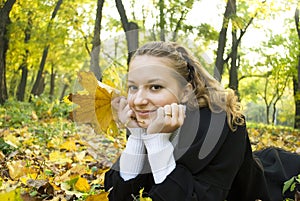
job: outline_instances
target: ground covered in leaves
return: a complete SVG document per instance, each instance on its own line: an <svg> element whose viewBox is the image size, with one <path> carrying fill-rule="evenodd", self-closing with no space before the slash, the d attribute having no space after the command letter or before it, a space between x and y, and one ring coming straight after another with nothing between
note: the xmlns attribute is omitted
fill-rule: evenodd
<svg viewBox="0 0 300 201"><path fill-rule="evenodd" d="M121 139L108 139L100 136L94 133L90 126L81 126L74 129L71 122L61 119L52 119L45 122L41 122L45 127L50 128L59 122L61 125L62 130L58 131L55 136L47 140L42 135L48 135L40 130L34 128L24 127L15 129L9 128L0 130L1 135L0 168L0 193L1 201L5 197L9 198L14 197L20 197L24 200L101 200L105 200L106 194L103 190L104 173L112 164L122 149L125 141Z"/></svg>
<svg viewBox="0 0 300 201"><path fill-rule="evenodd" d="M78 126L68 119L67 108L63 109L60 103L49 103L42 100L34 100L32 105L21 105L18 103L9 103L0 108L0 195L1 201L15 200L36 201L41 200L64 201L83 200L92 201L107 200L107 193L103 190L104 174L120 154L126 142L124 132L121 132L118 136L114 138L99 134L96 134L90 125L82 125ZM293 152L300 152L300 148L299 132L292 129L264 126L266 125L249 124L248 130L252 142L253 149L256 150L271 146L277 146Z"/></svg>

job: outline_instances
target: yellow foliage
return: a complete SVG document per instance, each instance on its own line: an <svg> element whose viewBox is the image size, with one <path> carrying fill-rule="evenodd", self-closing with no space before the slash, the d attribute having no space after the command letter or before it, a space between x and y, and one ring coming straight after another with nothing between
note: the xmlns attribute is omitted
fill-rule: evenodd
<svg viewBox="0 0 300 201"><path fill-rule="evenodd" d="M59 145L61 143L62 139L55 137L54 137L47 143L47 147L50 148L56 148L58 144Z"/></svg>
<svg viewBox="0 0 300 201"><path fill-rule="evenodd" d="M84 174L87 173L86 168L84 165L77 165L73 167L63 174L62 176L58 177L55 178L55 182L65 182L69 180L70 180L71 175L79 176Z"/></svg>
<svg viewBox="0 0 300 201"><path fill-rule="evenodd" d="M60 145L60 149L64 149L68 151L76 151L77 149L75 142L73 140L69 140Z"/></svg>
<svg viewBox="0 0 300 201"><path fill-rule="evenodd" d="M139 192L139 200L142 201L151 201L153 200L149 197L143 197L143 193L144 189L143 187Z"/></svg>
<svg viewBox="0 0 300 201"><path fill-rule="evenodd" d="M106 192L102 192L99 194L95 195L91 195L87 197L86 201L108 201L108 193Z"/></svg>
<svg viewBox="0 0 300 201"><path fill-rule="evenodd" d="M81 192L87 192L91 189L90 185L87 180L87 179L81 177L80 176L75 184L75 189Z"/></svg>
<svg viewBox="0 0 300 201"><path fill-rule="evenodd" d="M8 192L2 193L0 193L0 195L1 201L23 201L20 195L20 189L16 189Z"/></svg>
<svg viewBox="0 0 300 201"><path fill-rule="evenodd" d="M75 108L73 112L73 120L79 123L90 123L94 126L96 131L99 133L103 132L113 136L115 136L117 132L110 132L111 128L115 131L116 126L113 117L111 105L111 101L113 97L120 93L115 89L98 81L92 72L79 72L78 75L79 82L86 91L88 93L81 93L79 92L75 94L71 94L68 99L80 107Z"/></svg>
<svg viewBox="0 0 300 201"><path fill-rule="evenodd" d="M3 138L6 143L16 148L21 144L18 138L12 134L11 133L9 134L4 136L4 138Z"/></svg>
<svg viewBox="0 0 300 201"><path fill-rule="evenodd" d="M27 174L28 170L28 167L26 167L26 163L23 161L19 160L17 161L12 161L8 163L7 164L7 165L9 172L10 177L14 180L19 178Z"/></svg>
<svg viewBox="0 0 300 201"><path fill-rule="evenodd" d="M67 154L59 151L53 151L55 152L51 152L49 155L49 160L52 162L54 162L58 164L71 163L72 163L72 160L68 157L65 155Z"/></svg>

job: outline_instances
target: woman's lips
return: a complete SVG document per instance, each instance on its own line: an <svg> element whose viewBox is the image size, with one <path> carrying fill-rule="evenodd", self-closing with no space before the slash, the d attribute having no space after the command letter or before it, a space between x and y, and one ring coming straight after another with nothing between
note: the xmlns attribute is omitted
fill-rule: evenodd
<svg viewBox="0 0 300 201"><path fill-rule="evenodd" d="M144 111L139 110L137 112L136 110L136 115L142 118L149 118L149 117L152 113L156 111L157 110L142 110Z"/></svg>

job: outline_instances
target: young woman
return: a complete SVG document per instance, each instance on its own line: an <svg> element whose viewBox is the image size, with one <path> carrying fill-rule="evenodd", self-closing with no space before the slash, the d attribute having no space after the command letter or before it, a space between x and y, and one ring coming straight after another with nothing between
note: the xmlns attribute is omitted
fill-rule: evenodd
<svg viewBox="0 0 300 201"><path fill-rule="evenodd" d="M139 192L142 188L144 193L154 201L213 201L234 200L253 201L257 199L265 201L282 199L281 193L278 198L278 188L281 192L283 183L270 182L265 176L261 162L253 157L245 123L237 98L232 90L224 89L183 46L169 42L150 42L138 49L130 62L128 76L128 96L115 99L112 104L117 110L119 121L124 124L130 133L126 146L119 159L106 174L105 181L105 188L109 192L109 201L130 201L139 196ZM294 163L293 169L289 169L281 179L284 181L300 173L300 164ZM293 160L300 160L298 155L291 154ZM276 191L276 197L271 196ZM272 189L268 188L272 184Z"/></svg>

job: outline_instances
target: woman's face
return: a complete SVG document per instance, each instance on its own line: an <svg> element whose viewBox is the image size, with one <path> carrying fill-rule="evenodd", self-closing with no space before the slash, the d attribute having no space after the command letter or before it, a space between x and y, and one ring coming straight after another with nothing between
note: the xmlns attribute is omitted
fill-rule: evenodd
<svg viewBox="0 0 300 201"><path fill-rule="evenodd" d="M133 111L140 126L146 128L156 116L156 110L160 107L174 103L182 103L184 96L184 91L182 86L181 88L179 82L175 76L175 71L170 65L170 61L167 59L151 56L144 55L140 56L137 56L131 61L129 69L128 78L128 102L130 107Z"/></svg>

